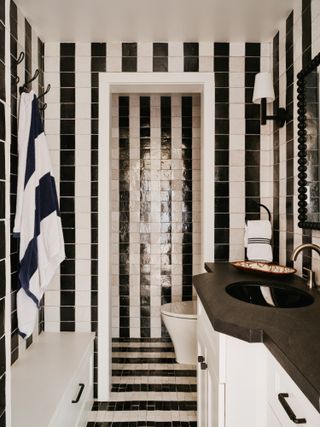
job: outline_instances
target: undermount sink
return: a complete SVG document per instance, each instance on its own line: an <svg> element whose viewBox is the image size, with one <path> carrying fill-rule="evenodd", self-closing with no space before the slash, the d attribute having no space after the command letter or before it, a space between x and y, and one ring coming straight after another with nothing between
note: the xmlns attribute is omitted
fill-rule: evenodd
<svg viewBox="0 0 320 427"><path fill-rule="evenodd" d="M225 290L231 296L239 300L255 305L282 308L293 308L304 307L310 305L314 302L314 298L309 293L285 284L266 283L262 282L253 281L251 282L239 282L228 285Z"/></svg>

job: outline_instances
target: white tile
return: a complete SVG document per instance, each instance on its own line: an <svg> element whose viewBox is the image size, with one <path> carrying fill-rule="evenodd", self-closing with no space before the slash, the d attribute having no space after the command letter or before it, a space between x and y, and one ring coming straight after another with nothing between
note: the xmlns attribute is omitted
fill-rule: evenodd
<svg viewBox="0 0 320 427"><path fill-rule="evenodd" d="M120 42L111 42L107 44L107 54L109 60L109 57L122 57L122 43Z"/></svg>
<svg viewBox="0 0 320 427"><path fill-rule="evenodd" d="M81 72L85 72L89 73L91 69L91 58L89 55L88 57L84 56L76 56L75 61L75 69L76 73Z"/></svg>
<svg viewBox="0 0 320 427"><path fill-rule="evenodd" d="M76 46L76 58L81 57L91 57L91 43L78 43L77 41Z"/></svg>
<svg viewBox="0 0 320 427"><path fill-rule="evenodd" d="M245 82L244 73L239 73L235 72L229 74L229 82L230 88L240 88L244 88L245 84ZM232 89L230 89L231 92Z"/></svg>
<svg viewBox="0 0 320 427"><path fill-rule="evenodd" d="M169 42L168 47L168 54L169 58L172 57L179 57L179 56L183 57L183 42Z"/></svg>
<svg viewBox="0 0 320 427"><path fill-rule="evenodd" d="M84 72L82 73L76 73L76 86L79 87L87 88L91 88L91 74L89 73Z"/></svg>
<svg viewBox="0 0 320 427"><path fill-rule="evenodd" d="M138 72L152 72L153 68L153 60L151 56L139 56L138 59L137 63L138 61L137 68Z"/></svg>
<svg viewBox="0 0 320 427"><path fill-rule="evenodd" d="M231 42L230 45L230 57L244 57L245 55L245 43L241 43Z"/></svg>
<svg viewBox="0 0 320 427"><path fill-rule="evenodd" d="M48 56L44 58L45 68L45 72L53 72L58 73L60 70L60 58L59 56L55 56L49 57Z"/></svg>
<svg viewBox="0 0 320 427"><path fill-rule="evenodd" d="M45 56L61 57L60 56L60 43L52 42L46 42L45 45Z"/></svg>
<svg viewBox="0 0 320 427"><path fill-rule="evenodd" d="M212 72L213 70L213 57L205 56L200 56L199 59L199 72Z"/></svg>
<svg viewBox="0 0 320 427"><path fill-rule="evenodd" d="M245 71L245 68L244 57L230 57L229 64L229 69L230 73L240 73Z"/></svg>
<svg viewBox="0 0 320 427"><path fill-rule="evenodd" d="M107 72L121 72L122 66L122 61L121 56L108 56L107 61Z"/></svg>
<svg viewBox="0 0 320 427"><path fill-rule="evenodd" d="M146 57L152 57L153 55L153 43L151 42L139 42L138 45L138 58L139 56Z"/></svg>

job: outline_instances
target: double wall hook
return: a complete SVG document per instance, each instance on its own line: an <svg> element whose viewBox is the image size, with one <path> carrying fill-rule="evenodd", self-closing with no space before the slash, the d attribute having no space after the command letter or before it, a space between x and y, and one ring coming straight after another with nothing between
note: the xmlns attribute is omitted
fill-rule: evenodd
<svg viewBox="0 0 320 427"><path fill-rule="evenodd" d="M19 55L19 56L16 61L16 65L19 65L23 61L25 57L25 54L22 50ZM20 81L20 77L18 76L16 76L16 83L17 85Z"/></svg>
<svg viewBox="0 0 320 427"><path fill-rule="evenodd" d="M43 97L50 91L51 87L51 86L52 85L48 84L46 89L43 93L38 96L38 100Z"/></svg>
<svg viewBox="0 0 320 427"><path fill-rule="evenodd" d="M36 69L34 74L32 78L24 83L24 85L19 88L19 91L20 95L25 91L28 89L28 85L38 77L40 73L38 69Z"/></svg>

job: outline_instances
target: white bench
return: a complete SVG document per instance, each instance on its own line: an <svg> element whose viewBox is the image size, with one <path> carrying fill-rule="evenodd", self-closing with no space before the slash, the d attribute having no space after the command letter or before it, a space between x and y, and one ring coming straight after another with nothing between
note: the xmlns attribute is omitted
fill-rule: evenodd
<svg viewBox="0 0 320 427"><path fill-rule="evenodd" d="M12 367L12 427L66 427L85 426L88 413L91 409L93 401L93 333L77 333L69 332L53 333L43 332L39 338L17 361Z"/></svg>

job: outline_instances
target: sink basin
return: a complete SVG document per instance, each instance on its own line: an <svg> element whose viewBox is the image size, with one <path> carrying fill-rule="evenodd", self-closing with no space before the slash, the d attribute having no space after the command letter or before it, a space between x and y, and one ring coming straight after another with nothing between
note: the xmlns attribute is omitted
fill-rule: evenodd
<svg viewBox="0 0 320 427"><path fill-rule="evenodd" d="M310 305L314 302L314 298L309 293L285 284L266 283L262 282L253 281L251 282L239 282L231 284L226 287L226 292L231 296L237 299L251 304L269 307L286 308L291 308L304 307Z"/></svg>

